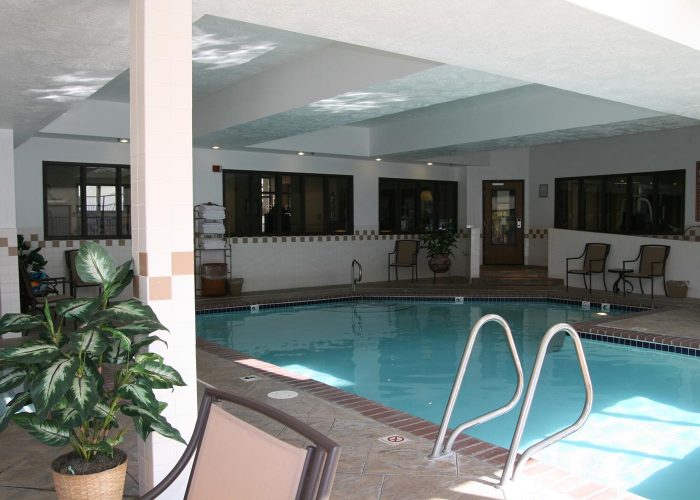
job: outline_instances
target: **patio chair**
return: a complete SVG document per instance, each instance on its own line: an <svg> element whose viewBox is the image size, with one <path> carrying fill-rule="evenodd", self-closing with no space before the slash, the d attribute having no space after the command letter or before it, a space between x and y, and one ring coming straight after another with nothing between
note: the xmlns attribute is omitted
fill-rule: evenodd
<svg viewBox="0 0 700 500"><path fill-rule="evenodd" d="M629 264L639 261L637 272L633 272L626 275L629 278L638 278L641 293L644 294L642 279L649 279L651 282L651 298L654 299L654 278L662 277L665 295L668 295L666 285L666 264L670 251L670 246L657 244L640 245L640 251L636 258L632 260L623 260L623 269L629 269ZM623 286L623 296L626 292Z"/></svg>
<svg viewBox="0 0 700 500"><path fill-rule="evenodd" d="M32 280L28 272L22 263L19 263L20 293L20 300L21 310L33 313L42 308L47 300L50 307L54 306L56 302L71 298L70 295L65 294L65 278L61 277L57 278L46 278L38 280ZM32 281L38 281L43 285L40 292L36 292L33 288ZM59 284L63 286L62 293L59 293L58 288Z"/></svg>
<svg viewBox="0 0 700 500"><path fill-rule="evenodd" d="M66 250L64 254L70 283L70 294L72 297L76 297L77 288L96 287L100 290L100 284L88 283L81 279L76 269L75 264L76 258L79 251L77 248L73 250Z"/></svg>
<svg viewBox="0 0 700 500"><path fill-rule="evenodd" d="M569 284L569 274L575 274L583 276L584 287L591 293L592 291L592 274L601 274L605 290L607 291L607 286L605 278L605 272L606 262L610 249L610 244L602 243L587 243L582 254L579 257L566 258L566 289L568 292ZM570 261L582 259L582 268L570 269ZM588 275L589 283L585 282Z"/></svg>
<svg viewBox="0 0 700 500"><path fill-rule="evenodd" d="M156 499L184 472L194 455L185 497L191 499L239 498L249 500L286 499L328 499L338 462L340 447L333 441L308 425L277 409L246 397L206 387L200 406L199 414L191 439L183 454L171 472L157 485L143 496L142 500ZM280 422L314 444L303 449L287 443L247 423L216 405L217 400L241 406Z"/></svg>
<svg viewBox="0 0 700 500"><path fill-rule="evenodd" d="M395 270L395 279L398 280L398 267L411 267L411 280L413 281L418 279L417 272L417 256L420 246L420 242L417 240L407 240L396 240L394 251L388 254L388 281L390 281L390 273L392 266ZM394 256L393 263L392 262L392 255Z"/></svg>

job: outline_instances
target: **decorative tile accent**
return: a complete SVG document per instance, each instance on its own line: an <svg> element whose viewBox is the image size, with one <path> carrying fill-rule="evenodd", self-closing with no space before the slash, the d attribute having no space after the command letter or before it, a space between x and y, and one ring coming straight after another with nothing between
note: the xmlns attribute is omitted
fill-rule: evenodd
<svg viewBox="0 0 700 500"><path fill-rule="evenodd" d="M134 297L136 298L140 298L139 275L135 275L133 276L132 285L132 292Z"/></svg>
<svg viewBox="0 0 700 500"><path fill-rule="evenodd" d="M194 252L172 252L171 257L172 275L194 275Z"/></svg>
<svg viewBox="0 0 700 500"><path fill-rule="evenodd" d="M172 278L168 276L169 277L148 277L148 300L168 300L172 299Z"/></svg>
<svg viewBox="0 0 700 500"><path fill-rule="evenodd" d="M18 255L18 248L16 247L11 246L9 247L8 248L8 256L12 257Z"/></svg>
<svg viewBox="0 0 700 500"><path fill-rule="evenodd" d="M60 241L56 240L53 240L52 243L52 247L54 248L58 248L60 245Z"/></svg>
<svg viewBox="0 0 700 500"><path fill-rule="evenodd" d="M30 234L30 241L35 242L39 240L39 235L37 234Z"/></svg>
<svg viewBox="0 0 700 500"><path fill-rule="evenodd" d="M8 238L2 237L4 238L0 238L0 247L8 247Z"/></svg>
<svg viewBox="0 0 700 500"><path fill-rule="evenodd" d="M139 252L138 257L138 262L139 266L138 273L141 276L148 276L148 256L146 252Z"/></svg>
<svg viewBox="0 0 700 500"><path fill-rule="evenodd" d="M74 244L74 241L72 240L66 240L66 247L68 248L72 248Z"/></svg>

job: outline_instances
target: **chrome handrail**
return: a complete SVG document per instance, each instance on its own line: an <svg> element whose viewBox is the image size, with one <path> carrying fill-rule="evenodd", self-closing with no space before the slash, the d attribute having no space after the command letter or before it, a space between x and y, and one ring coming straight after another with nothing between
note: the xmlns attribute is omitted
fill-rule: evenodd
<svg viewBox="0 0 700 500"><path fill-rule="evenodd" d="M430 457L432 459L442 458L452 454L452 448L457 437L468 428L486 422L511 410L517 403L522 393L523 387L523 372L511 331L506 321L501 316L494 314L488 314L479 319L472 328L462 356L460 364L446 408L438 435ZM468 362L472 352L475 341L482 327L489 322L496 322L502 326L507 339L517 374L518 379L516 391L510 401L502 407L482 415L460 425L451 433L443 450L443 443L457 398L459 393Z"/></svg>
<svg viewBox="0 0 700 500"><path fill-rule="evenodd" d="M565 323L559 323L548 329L541 342L521 411L515 430L501 480L499 485L504 486L508 480L513 480L532 454L577 431L586 421L591 411L593 398L592 384L580 337L573 327ZM524 451L516 465L515 463L517 452L522 436L525 424L527 420L543 363L547 353L547 348L553 337L561 332L569 333L574 343L584 383L586 396L584 406L578 419L570 426L531 446Z"/></svg>
<svg viewBox="0 0 700 500"><path fill-rule="evenodd" d="M351 281L352 291L355 292L356 290L356 283L361 282L362 280L362 267L360 263L355 259L353 259L351 266ZM357 279L355 277L355 265L357 265L359 271L359 275Z"/></svg>

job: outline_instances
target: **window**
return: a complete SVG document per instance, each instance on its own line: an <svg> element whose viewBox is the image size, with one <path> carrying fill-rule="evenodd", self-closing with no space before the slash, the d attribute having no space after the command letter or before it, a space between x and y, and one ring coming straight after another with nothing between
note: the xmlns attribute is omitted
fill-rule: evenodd
<svg viewBox="0 0 700 500"><path fill-rule="evenodd" d="M684 225L685 196L685 170L677 170L631 174L560 179L555 179L555 227L559 228L614 233L641 234L682 234Z"/></svg>
<svg viewBox="0 0 700 500"><path fill-rule="evenodd" d="M353 232L353 206L352 177L315 174L239 171L224 171L223 181L224 203L227 209L226 232L232 236L332 234L349 234Z"/></svg>
<svg viewBox="0 0 700 500"><path fill-rule="evenodd" d="M45 239L129 238L130 234L130 175L129 166L120 165L83 164L56 162L43 162L44 202L45 213L44 222Z"/></svg>
<svg viewBox="0 0 700 500"><path fill-rule="evenodd" d="M457 219L457 182L379 178L379 232L394 233L419 233L428 232L439 227L451 226L456 229Z"/></svg>

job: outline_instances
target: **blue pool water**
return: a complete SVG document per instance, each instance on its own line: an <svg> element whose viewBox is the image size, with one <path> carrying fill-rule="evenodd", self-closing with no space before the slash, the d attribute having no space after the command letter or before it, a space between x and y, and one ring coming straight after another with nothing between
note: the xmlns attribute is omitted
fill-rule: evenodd
<svg viewBox="0 0 700 500"><path fill-rule="evenodd" d="M239 312L197 316L197 335L252 356L439 424L470 327L484 314L495 313L505 317L512 329L527 381L542 336L548 327L558 322L576 322L589 319L597 312L553 303L469 303L458 305L442 302L347 302L263 311L259 313ZM583 340L594 388L593 412L581 431L537 454L538 459L561 466L587 478L654 499L697 498L695 475L700 468L700 361L688 356ZM583 386L572 342L568 339L546 359L521 449L577 419L583 404ZM488 324L476 344L452 421L453 426L505 403L511 396L517 382L505 339L497 324ZM473 436L508 448L520 407L510 413L467 432Z"/></svg>

